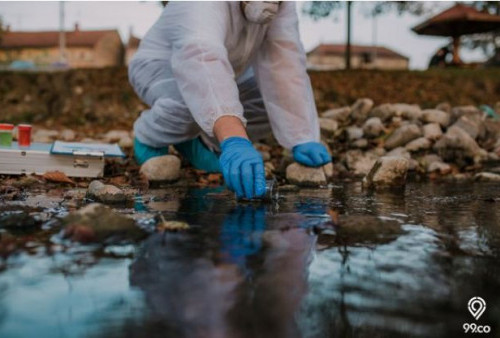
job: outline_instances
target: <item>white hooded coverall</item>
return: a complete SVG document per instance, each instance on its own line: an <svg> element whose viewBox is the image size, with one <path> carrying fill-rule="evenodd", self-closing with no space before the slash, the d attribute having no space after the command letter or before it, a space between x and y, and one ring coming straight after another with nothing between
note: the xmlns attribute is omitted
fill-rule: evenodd
<svg viewBox="0 0 500 338"><path fill-rule="evenodd" d="M270 131L269 124L278 142L284 147L290 149L298 144L319 140L319 127L312 89L306 70L305 53L299 38L298 21L294 2L282 2L277 15L269 24L259 24L248 22L243 15L239 2L174 2L168 4L160 17L147 33L129 66L129 79L136 92L151 108L144 111L134 124L134 132L139 141L153 147L162 147L189 140L201 135L206 140L213 137L213 127L216 120L223 115L237 116L247 127L247 131L252 142L266 137ZM210 147L218 148L215 141Z"/></svg>

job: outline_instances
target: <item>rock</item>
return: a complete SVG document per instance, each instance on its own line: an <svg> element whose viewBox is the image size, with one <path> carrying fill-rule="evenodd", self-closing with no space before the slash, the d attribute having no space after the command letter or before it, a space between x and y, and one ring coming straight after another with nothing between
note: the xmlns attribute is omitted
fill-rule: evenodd
<svg viewBox="0 0 500 338"><path fill-rule="evenodd" d="M480 110L476 107L471 105L467 106L459 106L455 107L451 110L451 114L452 118L454 121L458 120L461 116L466 115L473 115L477 114L479 115L481 114Z"/></svg>
<svg viewBox="0 0 500 338"><path fill-rule="evenodd" d="M424 137L428 138L428 139L433 141L437 140L443 135L442 130L439 124L437 123L430 123L423 126L423 131Z"/></svg>
<svg viewBox="0 0 500 338"><path fill-rule="evenodd" d="M328 110L321 114L322 119L323 118L327 118L335 120L340 123L346 123L349 119L349 117L351 113L351 107L347 106L345 107L333 109Z"/></svg>
<svg viewBox="0 0 500 338"><path fill-rule="evenodd" d="M377 188L390 187L404 186L406 182L406 178L409 167L409 160L403 157L389 156L385 156L378 159L368 174L363 180L363 187L373 187Z"/></svg>
<svg viewBox="0 0 500 338"><path fill-rule="evenodd" d="M346 131L347 139L350 141L361 139L363 136L363 129L360 128L355 126L351 126L347 128L346 127Z"/></svg>
<svg viewBox="0 0 500 338"><path fill-rule="evenodd" d="M123 191L115 186L111 185L106 185L101 182L97 180L93 180L89 185L87 192L87 196L92 199L105 203L119 203L126 202L127 198Z"/></svg>
<svg viewBox="0 0 500 338"><path fill-rule="evenodd" d="M484 138L486 131L485 127L484 122L479 114L465 114L460 117L453 125L454 126L460 128L466 132L471 138L475 140L479 137Z"/></svg>
<svg viewBox="0 0 500 338"><path fill-rule="evenodd" d="M413 105L402 103L397 103L392 105L392 108L394 112L394 114L408 120L419 120L422 116L423 112L422 111L418 105Z"/></svg>
<svg viewBox="0 0 500 338"><path fill-rule="evenodd" d="M435 172L439 172L442 175L446 175L450 173L451 173L451 166L448 164L443 162L437 161L436 161L429 164L426 170L429 173Z"/></svg>
<svg viewBox="0 0 500 338"><path fill-rule="evenodd" d="M130 132L126 130L112 130L108 132L102 137L105 142L114 143L119 143L119 141L123 138L130 138Z"/></svg>
<svg viewBox="0 0 500 338"><path fill-rule="evenodd" d="M368 147L368 143L367 139L363 138L359 139L358 139L351 143L354 148L364 149Z"/></svg>
<svg viewBox="0 0 500 338"><path fill-rule="evenodd" d="M60 137L63 141L70 142L75 141L76 137L76 133L73 130L69 129L65 129L60 132Z"/></svg>
<svg viewBox="0 0 500 338"><path fill-rule="evenodd" d="M435 109L427 109L422 112L422 120L427 123L437 123L443 127L447 127L449 125L450 121L450 114L446 113L446 112Z"/></svg>
<svg viewBox="0 0 500 338"><path fill-rule="evenodd" d="M395 112L392 106L392 104L387 103L378 106L373 109L372 110L369 114L369 117L376 117L380 118L380 120L384 122L387 121L392 118L395 114Z"/></svg>
<svg viewBox="0 0 500 338"><path fill-rule="evenodd" d="M275 168L272 162L264 162L265 176L269 179L273 177L273 173L275 170Z"/></svg>
<svg viewBox="0 0 500 338"><path fill-rule="evenodd" d="M381 134L382 134L384 130L384 126L380 118L378 117L372 117L365 121L362 128L364 133L367 137L377 137Z"/></svg>
<svg viewBox="0 0 500 338"><path fill-rule="evenodd" d="M118 145L122 148L126 149L130 149L133 148L133 139L129 136L125 136L119 140Z"/></svg>
<svg viewBox="0 0 500 338"><path fill-rule="evenodd" d="M323 168L325 175L326 179L329 180L334 177L334 170L333 163L331 162L323 166Z"/></svg>
<svg viewBox="0 0 500 338"><path fill-rule="evenodd" d="M482 161L487 156L487 152L479 147L475 140L470 137L470 135L460 128L453 126L448 129L448 130L434 146L434 150L446 161L453 161L464 166L468 160L472 160L476 163Z"/></svg>
<svg viewBox="0 0 500 338"><path fill-rule="evenodd" d="M450 103L446 102L441 102L443 103L439 103L435 108L435 109L446 112L446 113L450 114L452 109Z"/></svg>
<svg viewBox="0 0 500 338"><path fill-rule="evenodd" d="M37 223L35 219L25 210L14 210L12 211L4 211L0 213L0 229L19 230L25 230L31 228L36 227ZM0 235L1 238L1 232Z"/></svg>
<svg viewBox="0 0 500 338"><path fill-rule="evenodd" d="M34 129L34 131L32 135L32 138L33 142L47 143L51 143L57 139L59 135L58 131L53 130L39 129Z"/></svg>
<svg viewBox="0 0 500 338"><path fill-rule="evenodd" d="M62 231L62 236L71 240L85 243L96 242L109 242L137 240L144 237L144 233L140 228L136 226L134 220L116 213L111 209L99 203L92 203L76 211L72 212L62 219L64 227Z"/></svg>
<svg viewBox="0 0 500 338"><path fill-rule="evenodd" d="M421 136L421 130L417 125L413 124L407 124L403 125L397 129L389 136L385 142L384 147L387 149L391 149L405 145L409 142Z"/></svg>
<svg viewBox="0 0 500 338"><path fill-rule="evenodd" d="M410 151L411 152L416 152L424 150L430 149L432 145L430 140L428 138L424 137L420 137L410 142L405 146L406 150Z"/></svg>
<svg viewBox="0 0 500 338"><path fill-rule="evenodd" d="M474 178L475 181L481 181L496 182L500 182L500 174L498 174L487 172L482 172L475 175Z"/></svg>
<svg viewBox="0 0 500 338"><path fill-rule="evenodd" d="M150 159L143 164L140 169L140 173L144 175L149 181L165 181L170 182L179 179L180 175L180 171L181 163L180 159L175 156L171 155L165 155L163 156L155 157Z"/></svg>
<svg viewBox="0 0 500 338"><path fill-rule="evenodd" d="M306 186L315 187L323 185L326 185L326 177L323 168L317 168L307 167L302 165L298 163L291 163L286 169L286 178L291 184L295 184L299 186Z"/></svg>
<svg viewBox="0 0 500 338"><path fill-rule="evenodd" d="M351 107L351 115L354 120L358 122L362 122L365 121L368 116L368 114L372 108L374 104L373 100L372 100L368 98L361 98L356 101Z"/></svg>
<svg viewBox="0 0 500 338"><path fill-rule="evenodd" d="M378 158L379 157L372 152L368 152L364 153L359 150L350 150L346 152L345 160L348 168L354 175L359 176L363 176L369 173L369 172L375 163Z"/></svg>
<svg viewBox="0 0 500 338"><path fill-rule="evenodd" d="M101 141L91 138L83 138L83 139L79 141L82 143L86 143L91 144L102 143Z"/></svg>
<svg viewBox="0 0 500 338"><path fill-rule="evenodd" d="M320 131L326 135L333 135L338 128L338 124L335 120L327 118L319 118Z"/></svg>
<svg viewBox="0 0 500 338"><path fill-rule="evenodd" d="M279 186L278 189L279 192L296 192L300 190L300 188L299 187L295 185L289 185L291 184L287 185Z"/></svg>
<svg viewBox="0 0 500 338"><path fill-rule="evenodd" d="M404 147L398 147L386 153L385 156L394 157L403 157L407 159L411 159L411 155L408 150Z"/></svg>

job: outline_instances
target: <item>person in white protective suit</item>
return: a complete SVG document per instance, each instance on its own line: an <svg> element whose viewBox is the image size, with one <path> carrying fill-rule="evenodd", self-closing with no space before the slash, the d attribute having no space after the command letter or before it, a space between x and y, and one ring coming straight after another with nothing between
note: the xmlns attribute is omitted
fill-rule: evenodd
<svg viewBox="0 0 500 338"><path fill-rule="evenodd" d="M151 108L144 111L134 124L134 151L137 161L141 164L153 157L167 154L168 146L172 145L196 168L211 172L221 172L228 187L240 197L254 198L265 194L265 175L262 157L250 142L265 138L271 131L282 146L292 150L295 161L307 166L318 167L332 161L326 149L320 142L319 125L310 80L307 74L305 53L300 41L295 3L270 1L238 2L170 2L141 42L138 50L129 66L129 79L136 92Z"/></svg>

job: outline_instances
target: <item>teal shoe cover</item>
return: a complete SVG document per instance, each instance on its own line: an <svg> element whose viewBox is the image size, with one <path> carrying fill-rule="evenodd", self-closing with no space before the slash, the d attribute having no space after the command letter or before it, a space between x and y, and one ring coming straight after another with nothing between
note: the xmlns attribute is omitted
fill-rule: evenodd
<svg viewBox="0 0 500 338"><path fill-rule="evenodd" d="M199 170L203 170L209 173L217 173L221 172L219 162L218 156L213 152L208 149L203 143L199 137L198 138L187 141L174 145L175 149L185 158L188 159L192 166Z"/></svg>
<svg viewBox="0 0 500 338"><path fill-rule="evenodd" d="M166 155L168 154L168 148L166 147L160 148L156 148L152 147L140 142L136 137L134 140L134 156L137 162L141 165L145 162L151 158Z"/></svg>

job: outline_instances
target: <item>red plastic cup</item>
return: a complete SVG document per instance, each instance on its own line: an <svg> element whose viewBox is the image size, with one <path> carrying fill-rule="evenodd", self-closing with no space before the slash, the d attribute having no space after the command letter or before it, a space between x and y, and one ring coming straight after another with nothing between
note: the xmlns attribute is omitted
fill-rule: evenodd
<svg viewBox="0 0 500 338"><path fill-rule="evenodd" d="M28 147L31 145L31 136L32 126L27 124L21 124L17 126L18 132L18 144L19 146Z"/></svg>

